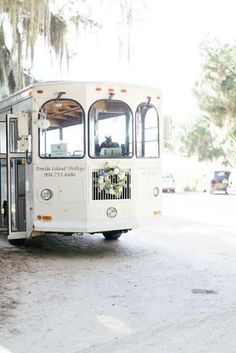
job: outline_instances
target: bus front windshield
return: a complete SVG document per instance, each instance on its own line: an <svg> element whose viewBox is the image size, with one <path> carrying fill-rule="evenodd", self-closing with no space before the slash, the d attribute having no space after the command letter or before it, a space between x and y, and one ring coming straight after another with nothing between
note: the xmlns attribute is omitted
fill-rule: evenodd
<svg viewBox="0 0 236 353"><path fill-rule="evenodd" d="M39 115L45 117L50 124L48 128L40 130L39 133L40 157L45 158L80 158L84 156L84 113L80 104L73 100L67 99L60 99L58 100L50 100L42 107Z"/></svg>
<svg viewBox="0 0 236 353"><path fill-rule="evenodd" d="M132 157L133 153L133 145L132 126L133 122L131 110L127 104L121 101L109 99L111 100L100 100L94 103L90 109L89 114L89 118L90 154L91 157L102 158L123 158Z"/></svg>

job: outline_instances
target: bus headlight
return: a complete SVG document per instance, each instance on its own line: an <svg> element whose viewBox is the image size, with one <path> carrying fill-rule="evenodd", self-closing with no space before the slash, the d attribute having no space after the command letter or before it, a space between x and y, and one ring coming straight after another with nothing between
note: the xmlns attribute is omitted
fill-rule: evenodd
<svg viewBox="0 0 236 353"><path fill-rule="evenodd" d="M106 213L109 218L113 218L116 217L117 213L117 209L113 207L110 207L108 208Z"/></svg>
<svg viewBox="0 0 236 353"><path fill-rule="evenodd" d="M159 188L158 187L154 187L153 192L154 197L157 197L159 194Z"/></svg>
<svg viewBox="0 0 236 353"><path fill-rule="evenodd" d="M53 192L49 189L44 189L40 192L42 193L40 194L42 199L45 201L46 201L50 200L53 196Z"/></svg>

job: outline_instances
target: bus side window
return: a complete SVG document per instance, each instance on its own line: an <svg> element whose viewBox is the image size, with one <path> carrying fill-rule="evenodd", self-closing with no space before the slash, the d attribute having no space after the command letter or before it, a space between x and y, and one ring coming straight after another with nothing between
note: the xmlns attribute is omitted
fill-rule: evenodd
<svg viewBox="0 0 236 353"><path fill-rule="evenodd" d="M156 109L153 105L145 103L141 103L138 107L136 113L136 120L137 128L136 132L137 136L137 158L159 158L159 118L158 113Z"/></svg>

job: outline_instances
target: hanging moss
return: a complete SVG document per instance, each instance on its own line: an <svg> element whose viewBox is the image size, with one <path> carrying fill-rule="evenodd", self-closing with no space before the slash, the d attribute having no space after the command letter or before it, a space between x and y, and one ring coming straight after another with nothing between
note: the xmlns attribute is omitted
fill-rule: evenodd
<svg viewBox="0 0 236 353"><path fill-rule="evenodd" d="M7 90L10 94L13 90L22 88L24 83L22 63L22 58L28 57L28 49L31 53L31 59L33 59L33 50L37 37L32 30L32 26L31 23L35 22L34 16L30 14L29 7L32 2L37 3L35 0L28 1L18 0L1 0L0 5L0 14L3 14L0 31L0 53L1 57L0 64L1 73L0 80L1 84L5 85L7 93ZM11 28L11 33L7 34L12 36L12 47L7 48L5 39L3 23L7 18ZM39 1L40 4L45 1Z"/></svg>
<svg viewBox="0 0 236 353"><path fill-rule="evenodd" d="M13 70L11 70L8 76L8 84L10 91L10 93L14 92L16 88L16 84Z"/></svg>
<svg viewBox="0 0 236 353"><path fill-rule="evenodd" d="M65 44L65 40L67 28L65 21L55 15L51 14L50 23L50 44L54 49L56 54L60 59L61 63L62 59L65 49L66 51Z"/></svg>
<svg viewBox="0 0 236 353"><path fill-rule="evenodd" d="M36 41L40 35L43 35L47 44L52 48L60 59L60 64L66 49L66 42L65 37L66 33L67 23L57 16L51 13L49 6L50 0L0 0L0 15L5 13L5 18L2 16L2 23L0 18L0 75L0 83L3 84L5 79L9 84L9 90L22 88L25 82L22 63L25 58L31 59L32 64L34 60L34 50ZM6 15L11 27L12 43L13 43L12 48L7 48L4 34L3 21L6 19ZM12 60L16 60L13 65ZM8 57L10 52L11 59Z"/></svg>
<svg viewBox="0 0 236 353"><path fill-rule="evenodd" d="M72 23L79 34L79 24L88 25L91 27L99 27L98 24L89 18L81 16L79 12L77 0L72 0L64 3L60 10L55 7L54 14L50 5L58 2L54 0L0 0L0 84L5 84L6 88L6 92L20 89L25 85L26 80L22 66L25 60L31 61L31 64L33 64L35 52L34 51L37 39L43 35L46 44L56 55L61 66L63 58L67 59L67 65L69 62L69 53L66 38L68 32L68 28ZM3 21L7 21L11 28L11 32L7 35L11 37L11 47L7 47L4 32ZM64 10L69 8L71 17L66 10Z"/></svg>
<svg viewBox="0 0 236 353"><path fill-rule="evenodd" d="M3 27L4 26L0 25L0 82L2 86L1 89L1 90L5 95L5 91L6 91L6 95L9 91L8 84L8 80L7 78L9 73L9 69L12 65L11 66L12 61L11 54L5 44L5 37Z"/></svg>

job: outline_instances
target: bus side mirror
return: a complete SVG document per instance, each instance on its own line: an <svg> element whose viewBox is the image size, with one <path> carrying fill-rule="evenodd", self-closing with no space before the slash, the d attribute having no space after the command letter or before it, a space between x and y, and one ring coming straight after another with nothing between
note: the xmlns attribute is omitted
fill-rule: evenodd
<svg viewBox="0 0 236 353"><path fill-rule="evenodd" d="M49 128L50 124L50 122L45 118L39 117L41 118L37 121L36 125L37 123L37 127L41 130L47 130Z"/></svg>

